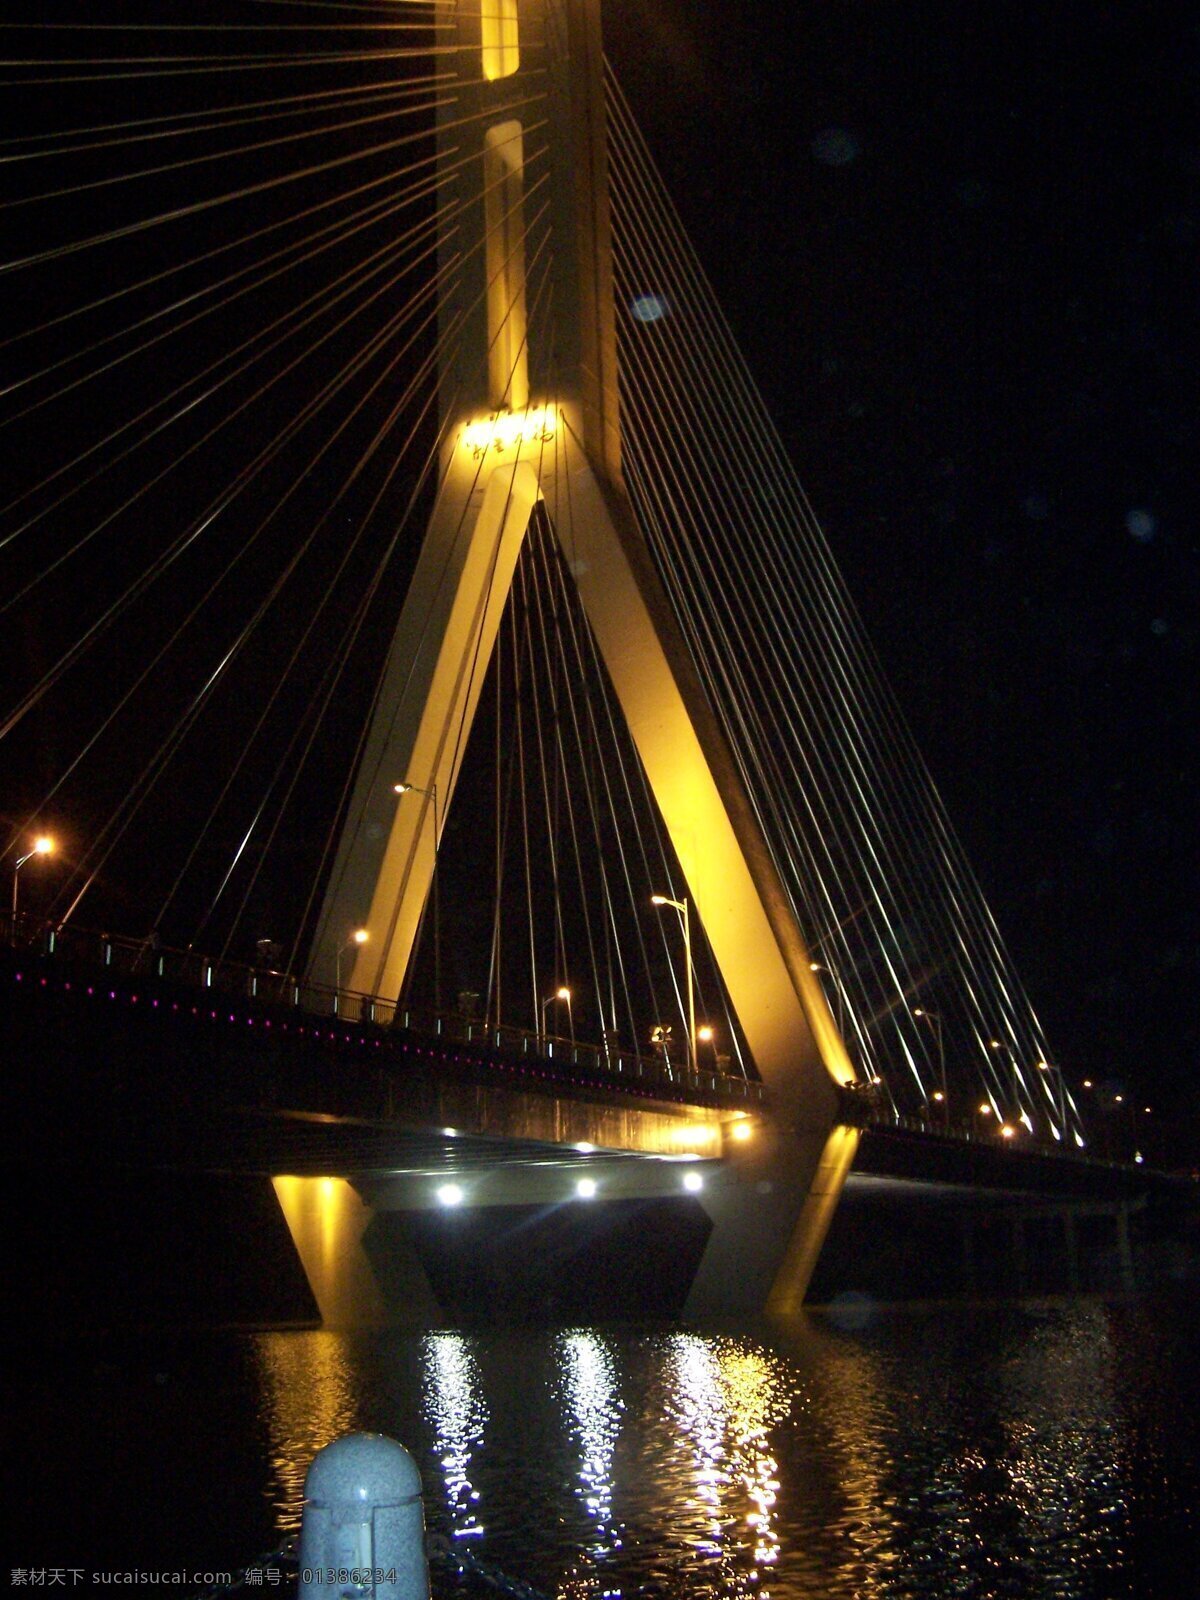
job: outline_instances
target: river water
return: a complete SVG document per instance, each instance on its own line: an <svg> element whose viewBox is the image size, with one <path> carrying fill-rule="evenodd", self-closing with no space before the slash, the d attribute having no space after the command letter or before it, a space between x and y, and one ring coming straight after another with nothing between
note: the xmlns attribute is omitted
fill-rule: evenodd
<svg viewBox="0 0 1200 1600"><path fill-rule="evenodd" d="M324 1331L219 1332L57 1341L10 1368L7 1416L18 1447L7 1493L13 1570L216 1569L244 1564L298 1528L304 1473L315 1449L350 1429L382 1430L408 1445L423 1471L429 1527L551 1596L760 1597L764 1600L850 1600L859 1597L1191 1597L1200 1593L1198 1400L1194 1304L1184 1298L881 1310L859 1299L785 1323L702 1328L617 1326L371 1334Z"/></svg>

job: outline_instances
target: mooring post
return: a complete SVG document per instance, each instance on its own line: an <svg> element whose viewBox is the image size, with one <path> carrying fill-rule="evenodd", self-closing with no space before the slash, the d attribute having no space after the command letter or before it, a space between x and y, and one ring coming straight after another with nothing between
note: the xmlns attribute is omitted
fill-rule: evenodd
<svg viewBox="0 0 1200 1600"><path fill-rule="evenodd" d="M381 1434L354 1433L334 1441L316 1454L306 1476L299 1559L299 1596L330 1600L342 1596L371 1596L375 1600L430 1600L429 1569L426 1555L420 1473L410 1454L400 1444Z"/></svg>

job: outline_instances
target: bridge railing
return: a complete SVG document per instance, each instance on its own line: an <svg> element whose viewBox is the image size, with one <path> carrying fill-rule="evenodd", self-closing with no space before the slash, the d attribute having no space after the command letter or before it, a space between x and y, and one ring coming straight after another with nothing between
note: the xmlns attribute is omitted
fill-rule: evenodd
<svg viewBox="0 0 1200 1600"><path fill-rule="evenodd" d="M760 1105L764 1094L760 1083L700 1065L698 1069L660 1057L647 1057L621 1047L613 1038L600 1045L436 1009L405 1005L393 999L311 982L294 974L242 962L217 959L199 951L161 946L153 937L141 939L71 926L57 926L9 914L0 921L0 938L11 947L104 969L116 976L160 979L264 1004L279 1005L352 1024L408 1030L447 1041L544 1061L644 1087L669 1086L672 1090L720 1095L724 1099Z"/></svg>

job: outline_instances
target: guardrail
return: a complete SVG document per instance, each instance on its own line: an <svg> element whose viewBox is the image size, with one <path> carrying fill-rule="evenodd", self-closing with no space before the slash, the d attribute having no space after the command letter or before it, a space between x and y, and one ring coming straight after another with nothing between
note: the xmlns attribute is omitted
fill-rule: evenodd
<svg viewBox="0 0 1200 1600"><path fill-rule="evenodd" d="M761 1083L713 1070L701 1070L620 1048L616 1041L598 1045L447 1011L407 1005L396 1000L316 983L289 973L240 962L217 959L201 952L160 946L154 939L139 939L71 926L58 926L10 914L0 918L0 937L9 947L34 955L77 962L122 976L152 978L359 1025L411 1031L453 1043L546 1060L562 1066L647 1085L660 1084L676 1092L691 1090L760 1106L764 1097Z"/></svg>

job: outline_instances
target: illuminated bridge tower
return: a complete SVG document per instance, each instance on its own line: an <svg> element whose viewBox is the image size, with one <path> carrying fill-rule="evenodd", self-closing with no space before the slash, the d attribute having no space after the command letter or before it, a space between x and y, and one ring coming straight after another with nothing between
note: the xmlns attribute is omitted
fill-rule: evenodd
<svg viewBox="0 0 1200 1600"><path fill-rule="evenodd" d="M726 1161L702 1197L714 1225L688 1310L788 1308L801 1301L858 1137L837 1123L837 1084L855 1076L744 788L651 561L622 483L599 0L464 0L438 7L439 45L457 44L461 72L439 111L439 173L457 175L455 197L442 214L439 397L443 434L439 491L373 715L313 948L313 977L332 983L345 930L365 924L370 938L355 951L352 987L384 996L400 994L433 876L435 835L453 802L459 766L526 527L539 501L555 530L741 1027L769 1096L769 1115L752 1140L725 1144ZM416 790L400 801L397 782Z"/></svg>

